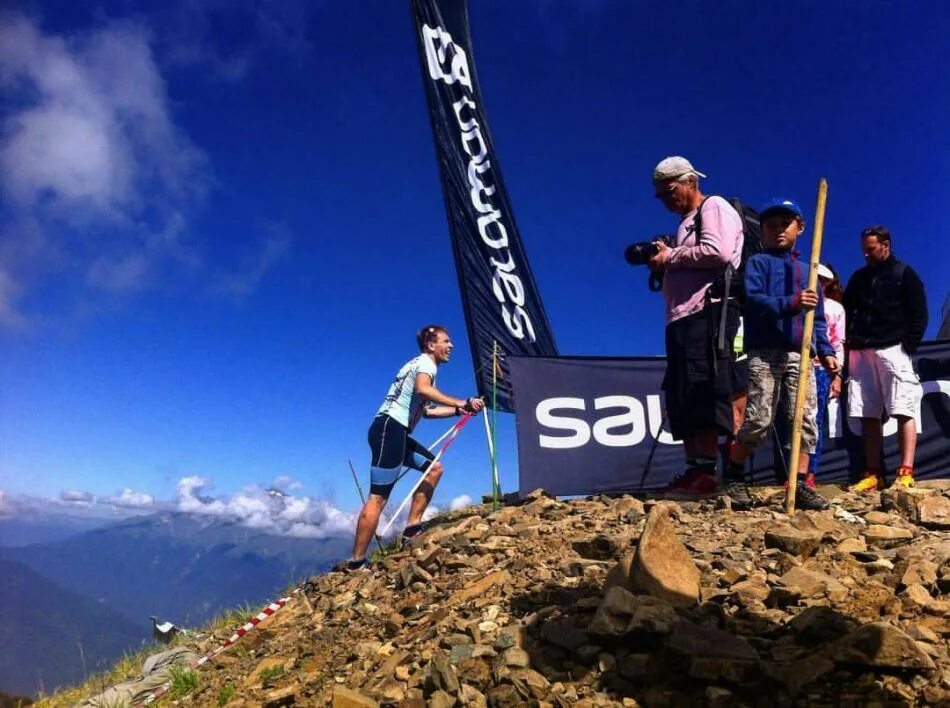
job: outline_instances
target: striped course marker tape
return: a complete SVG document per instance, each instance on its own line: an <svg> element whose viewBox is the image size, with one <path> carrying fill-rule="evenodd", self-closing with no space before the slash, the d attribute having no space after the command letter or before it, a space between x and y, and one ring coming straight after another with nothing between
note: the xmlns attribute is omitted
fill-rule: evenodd
<svg viewBox="0 0 950 708"><path fill-rule="evenodd" d="M217 647L191 664L189 668L193 670L210 661L234 644L258 625L286 605L298 594L303 591L304 584L301 584L289 594L264 607L258 614L250 619ZM172 681L168 680L135 705L142 706L151 704L171 688Z"/></svg>

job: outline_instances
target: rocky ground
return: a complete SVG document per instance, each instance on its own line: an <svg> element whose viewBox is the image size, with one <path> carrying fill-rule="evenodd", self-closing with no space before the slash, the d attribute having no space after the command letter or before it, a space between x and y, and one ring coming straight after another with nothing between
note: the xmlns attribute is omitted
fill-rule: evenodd
<svg viewBox="0 0 950 708"><path fill-rule="evenodd" d="M379 705L410 706L788 706L950 705L950 601L950 484L859 497L833 487L820 489L836 505L827 512L800 512L790 520L781 510L782 490L755 490L764 504L754 512L732 512L725 500L697 503L643 502L631 497L559 501L537 491L517 506L470 508L439 519L410 550L388 556L374 571L313 577L298 598L201 671L197 689L180 701L200 705L259 706L332 705L347 708Z"/></svg>

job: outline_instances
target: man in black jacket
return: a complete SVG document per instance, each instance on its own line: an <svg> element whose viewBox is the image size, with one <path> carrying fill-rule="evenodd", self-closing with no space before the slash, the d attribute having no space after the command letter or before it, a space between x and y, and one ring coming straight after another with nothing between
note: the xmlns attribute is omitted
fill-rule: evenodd
<svg viewBox="0 0 950 708"><path fill-rule="evenodd" d="M848 416L861 418L866 461L865 477L851 489L860 493L883 489L884 483L881 467L882 415L894 416L898 424L900 458L895 485L913 486L913 469L917 436L916 421L919 411L922 390L909 355L914 353L923 337L928 319L925 289L920 277L911 267L895 258L891 251L891 234L885 226L870 226L861 233L862 247L867 264L850 278L844 296L847 326L846 344L849 350Z"/></svg>

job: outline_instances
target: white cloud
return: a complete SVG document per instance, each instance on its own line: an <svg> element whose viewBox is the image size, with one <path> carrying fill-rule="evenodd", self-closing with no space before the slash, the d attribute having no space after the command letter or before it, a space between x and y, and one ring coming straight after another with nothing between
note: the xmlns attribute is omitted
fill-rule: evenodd
<svg viewBox="0 0 950 708"><path fill-rule="evenodd" d="M186 0L178 3L171 13L164 5L161 15L155 15L155 21L161 24L164 36L169 37L166 57L170 63L182 66L198 66L218 79L230 82L241 82L263 52L280 52L290 61L310 51L311 46L306 37L308 18L312 5L304 0L282 0L276 3L269 0ZM220 32L220 28L225 25L241 28L239 32Z"/></svg>
<svg viewBox="0 0 950 708"><path fill-rule="evenodd" d="M98 497L97 502L123 508L139 509L155 507L155 498L147 493L137 492L125 487L120 494L115 496Z"/></svg>
<svg viewBox="0 0 950 708"><path fill-rule="evenodd" d="M24 319L17 308L17 302L21 288L14 280L10 274L0 267L0 327L15 328L22 328L25 324Z"/></svg>
<svg viewBox="0 0 950 708"><path fill-rule="evenodd" d="M5 88L17 89L12 109L5 119L5 134L0 153L0 176L9 195L22 207L51 206L67 209L82 208L90 218L121 224L134 217L158 196L187 196L203 157L172 121L166 87L153 56L146 30L134 24L114 23L67 40L43 33L36 23L22 15L7 15L0 33L0 64Z"/></svg>
<svg viewBox="0 0 950 708"><path fill-rule="evenodd" d="M250 528L262 529L275 534L307 538L320 538L351 534L355 527L355 515L340 510L327 501L291 495L273 488L265 489L257 485L250 485L229 498L214 498L203 494L210 486L210 480L195 476L183 478L178 482L176 508L183 512L221 517L237 521Z"/></svg>
<svg viewBox="0 0 950 708"><path fill-rule="evenodd" d="M303 484L292 476L288 475L279 475L272 481L271 486L283 491L294 491L302 488Z"/></svg>
<svg viewBox="0 0 950 708"><path fill-rule="evenodd" d="M452 499L449 506L450 510L454 511L462 509L471 505L473 501L471 497L465 493Z"/></svg>
<svg viewBox="0 0 950 708"><path fill-rule="evenodd" d="M219 274L211 286L212 293L240 300L256 290L267 273L287 257L290 249L291 239L288 229L280 224L273 223L262 226L263 238L245 254L240 264L232 272Z"/></svg>
<svg viewBox="0 0 950 708"><path fill-rule="evenodd" d="M50 277L70 277L93 292L127 293L155 285L165 265L196 261L195 247L182 239L189 211L201 201L211 182L205 156L174 123L166 86L152 51L148 30L134 23L114 22L64 38L44 32L36 21L16 12L0 15L0 90L4 91L5 108L0 115L0 182L7 205L7 224L0 236L0 253L6 269L0 274L0 324L22 324L24 291Z"/></svg>
<svg viewBox="0 0 950 708"><path fill-rule="evenodd" d="M90 492L86 491L71 489L73 490L65 490L61 492L59 497L60 501L68 504L72 504L80 506L91 506L94 501L94 497Z"/></svg>
<svg viewBox="0 0 950 708"><path fill-rule="evenodd" d="M7 505L6 498L6 491L0 488L0 514L3 514L6 510Z"/></svg>

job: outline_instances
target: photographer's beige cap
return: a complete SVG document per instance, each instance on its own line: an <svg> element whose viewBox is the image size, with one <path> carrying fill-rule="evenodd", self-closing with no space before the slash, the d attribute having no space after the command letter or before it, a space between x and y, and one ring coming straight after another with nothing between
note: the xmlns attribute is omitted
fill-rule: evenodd
<svg viewBox="0 0 950 708"><path fill-rule="evenodd" d="M655 166L653 176L653 181L663 181L673 179L692 174L705 179L706 175L696 170L686 158L679 156L671 156L665 158Z"/></svg>

